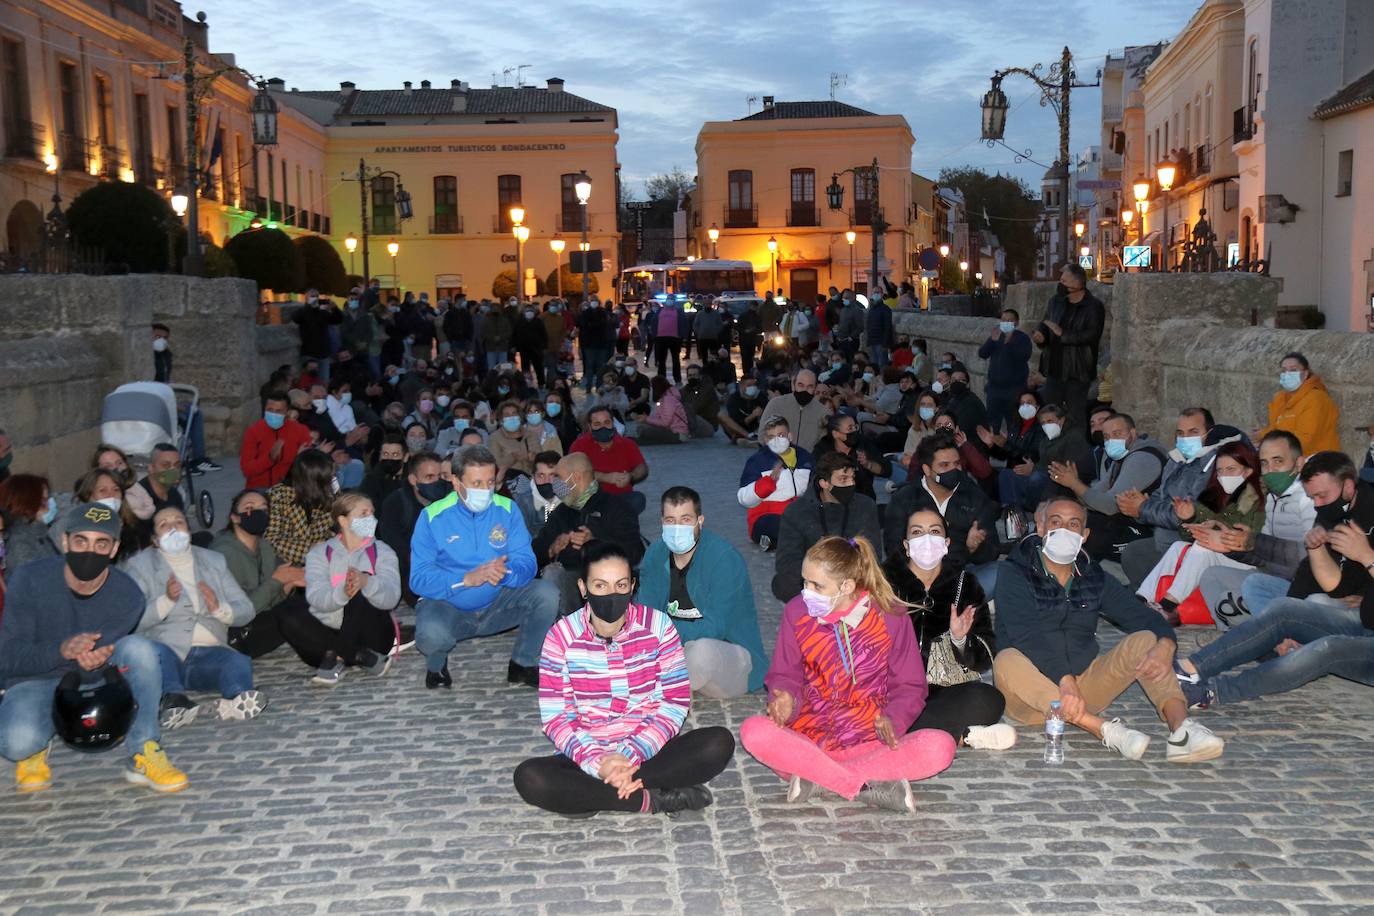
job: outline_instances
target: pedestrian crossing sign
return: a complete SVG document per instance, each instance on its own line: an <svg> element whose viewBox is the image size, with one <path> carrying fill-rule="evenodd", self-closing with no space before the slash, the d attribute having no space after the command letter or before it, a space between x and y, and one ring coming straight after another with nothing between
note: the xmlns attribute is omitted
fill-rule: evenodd
<svg viewBox="0 0 1374 916"><path fill-rule="evenodd" d="M1123 266L1127 268L1148 268L1151 264L1151 247L1146 245L1128 245L1123 248Z"/></svg>
<svg viewBox="0 0 1374 916"><path fill-rule="evenodd" d="M1079 259L1080 267L1086 270L1093 270L1093 259L1091 255L1081 255Z"/></svg>

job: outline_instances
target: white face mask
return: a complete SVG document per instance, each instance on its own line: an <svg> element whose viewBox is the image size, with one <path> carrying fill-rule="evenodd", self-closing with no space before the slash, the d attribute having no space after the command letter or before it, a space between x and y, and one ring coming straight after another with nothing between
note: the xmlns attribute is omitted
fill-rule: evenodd
<svg viewBox="0 0 1374 916"><path fill-rule="evenodd" d="M1042 425L1042 429L1047 439L1052 441L1058 438L1062 432L1062 425L1057 423L1047 423Z"/></svg>
<svg viewBox="0 0 1374 916"><path fill-rule="evenodd" d="M944 390L944 384L937 380L931 384L931 389L934 394L942 394Z"/></svg>
<svg viewBox="0 0 1374 916"><path fill-rule="evenodd" d="M948 547L945 538L937 534L926 534L910 539L907 543L908 556L920 569L929 571L938 567L947 553Z"/></svg>
<svg viewBox="0 0 1374 916"><path fill-rule="evenodd" d="M462 498L466 507L475 514L479 514L485 511L491 504L494 491L489 489L466 488Z"/></svg>
<svg viewBox="0 0 1374 916"><path fill-rule="evenodd" d="M1218 481L1225 493L1229 495L1235 493L1245 482L1247 478L1242 476L1218 475Z"/></svg>
<svg viewBox="0 0 1374 916"><path fill-rule="evenodd" d="M96 502L109 508L115 512L119 512L122 506L122 499L119 497L111 497L98 500Z"/></svg>
<svg viewBox="0 0 1374 916"><path fill-rule="evenodd" d="M376 516L366 516L362 517L351 518L349 522L349 528L352 533L360 538L367 539L374 537L378 522Z"/></svg>
<svg viewBox="0 0 1374 916"><path fill-rule="evenodd" d="M1034 404L1023 404L1018 407L1018 415L1024 420L1029 420L1036 416L1038 409Z"/></svg>
<svg viewBox="0 0 1374 916"><path fill-rule="evenodd" d="M1055 563L1062 565L1069 565L1075 561L1081 549L1083 541L1083 535L1066 528L1058 528L1048 532L1044 538L1042 551L1046 558Z"/></svg>
<svg viewBox="0 0 1374 916"><path fill-rule="evenodd" d="M788 437L784 436L776 436L768 440L767 445L770 451L777 455L781 455L787 452L791 447L791 443Z"/></svg>
<svg viewBox="0 0 1374 916"><path fill-rule="evenodd" d="M186 552L190 546L190 537L189 533L180 529L172 529L161 535L158 540L159 549L168 554L177 555Z"/></svg>
<svg viewBox="0 0 1374 916"><path fill-rule="evenodd" d="M157 352L161 353L166 351L168 347L167 339L163 338L155 338L153 342L153 349Z"/></svg>

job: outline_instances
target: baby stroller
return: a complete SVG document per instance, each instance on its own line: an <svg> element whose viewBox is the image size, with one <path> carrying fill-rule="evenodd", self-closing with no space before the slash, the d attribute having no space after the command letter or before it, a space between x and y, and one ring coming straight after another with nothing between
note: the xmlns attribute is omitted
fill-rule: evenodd
<svg viewBox="0 0 1374 916"><path fill-rule="evenodd" d="M192 385L149 382L133 382L121 386L105 397L101 420L101 440L125 451L138 476L146 472L155 445L166 442L176 446L180 455L183 471L179 488L187 513L188 521L194 518L199 521L203 529L210 529L214 522L214 504L212 495L203 489L197 494L194 477L187 469L191 454L190 441L186 431L199 413L199 390Z"/></svg>

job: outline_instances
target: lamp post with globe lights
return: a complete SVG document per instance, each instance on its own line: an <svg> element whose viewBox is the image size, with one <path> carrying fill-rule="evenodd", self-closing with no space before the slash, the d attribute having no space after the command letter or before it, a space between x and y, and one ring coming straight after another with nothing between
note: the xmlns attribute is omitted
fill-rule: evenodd
<svg viewBox="0 0 1374 916"><path fill-rule="evenodd" d="M555 255L555 272L557 296L561 301L563 294L561 283L561 254L565 249L566 243L558 234L550 240L550 247Z"/></svg>
<svg viewBox="0 0 1374 916"><path fill-rule="evenodd" d="M358 239L352 232L344 239L344 245L350 256L350 264L349 268L350 274L355 274L354 261L354 254L358 244Z"/></svg>
<svg viewBox="0 0 1374 916"><path fill-rule="evenodd" d="M581 240L579 246L582 256L582 305L586 304L590 296L589 284L590 280L588 258L590 247L588 238L589 224L588 214L589 202L592 191L592 180L584 169L579 173L574 182L574 190L581 209Z"/></svg>
<svg viewBox="0 0 1374 916"><path fill-rule="evenodd" d="M711 257L714 259L718 258L717 244L720 233L719 228L713 223L708 230L708 236L711 242L712 250Z"/></svg>
<svg viewBox="0 0 1374 916"><path fill-rule="evenodd" d="M878 160L875 156L869 166L858 166L832 174L832 182L826 189L828 204L832 212L843 209L844 188L838 182L839 175L854 174L856 182L862 181L865 193L865 198L869 205L870 227L872 234L871 263L871 273L868 284L868 291L870 298L876 295L880 273L879 266L879 250L880 242L888 227L884 220L880 200L880 168ZM859 193L856 185L856 200Z"/></svg>
<svg viewBox="0 0 1374 916"><path fill-rule="evenodd" d="M1168 270L1169 244L1168 210L1169 204L1169 193L1177 175L1177 166L1171 159L1164 159L1156 166L1156 178L1159 187L1164 194L1163 214L1161 221L1161 263L1159 269Z"/></svg>

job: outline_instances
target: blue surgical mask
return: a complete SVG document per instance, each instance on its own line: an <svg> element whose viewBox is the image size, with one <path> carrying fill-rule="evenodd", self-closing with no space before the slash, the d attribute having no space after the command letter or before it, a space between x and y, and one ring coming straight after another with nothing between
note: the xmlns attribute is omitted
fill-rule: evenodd
<svg viewBox="0 0 1374 916"><path fill-rule="evenodd" d="M1196 457L1201 451L1203 447L1203 438L1195 436L1176 438L1175 446L1186 461L1190 461Z"/></svg>
<svg viewBox="0 0 1374 916"><path fill-rule="evenodd" d="M352 400L352 396L351 392L346 392L341 394L338 399L341 404L346 405L350 404Z"/></svg>
<svg viewBox="0 0 1374 916"><path fill-rule="evenodd" d="M56 519L58 512L57 504L55 498L50 496L47 501L47 507L42 519L44 525L51 525Z"/></svg>
<svg viewBox="0 0 1374 916"><path fill-rule="evenodd" d="M929 407L919 407L919 417L925 422L930 422L934 417L936 413L935 408Z"/></svg>
<svg viewBox="0 0 1374 916"><path fill-rule="evenodd" d="M1128 448L1125 440L1119 439L1108 439L1104 441L1104 450L1108 458L1112 460L1120 460L1127 454Z"/></svg>
<svg viewBox="0 0 1374 916"><path fill-rule="evenodd" d="M683 554L693 549L696 543L696 534L694 526L686 525L664 524L662 528L663 541L670 551L675 554Z"/></svg>
<svg viewBox="0 0 1374 916"><path fill-rule="evenodd" d="M535 412L531 412L526 415L525 419L527 424L531 426L538 426L542 424L543 420L542 414Z"/></svg>
<svg viewBox="0 0 1374 916"><path fill-rule="evenodd" d="M510 416L502 418L502 425L505 430L511 432L518 432L521 427L521 419L517 416Z"/></svg>
<svg viewBox="0 0 1374 916"><path fill-rule="evenodd" d="M872 383L875 377L875 375L871 372L865 372L862 377L863 381L866 383Z"/></svg>
<svg viewBox="0 0 1374 916"><path fill-rule="evenodd" d="M264 412L263 418L267 425L274 430L278 430L282 428L286 419L285 413Z"/></svg>
<svg viewBox="0 0 1374 916"><path fill-rule="evenodd" d="M504 395L509 394L510 390L509 386L505 385L500 385L497 390L499 394Z"/></svg>
<svg viewBox="0 0 1374 916"><path fill-rule="evenodd" d="M999 322L999 329L1002 334L1010 334L1017 328L1013 322L1005 321Z"/></svg>
<svg viewBox="0 0 1374 916"><path fill-rule="evenodd" d="M465 493L462 499L466 507L475 514L479 514L485 511L491 504L494 492L490 489L465 488Z"/></svg>
<svg viewBox="0 0 1374 916"><path fill-rule="evenodd" d="M745 388L744 393L745 397L752 400L758 396L759 390L756 386L749 386Z"/></svg>
<svg viewBox="0 0 1374 916"><path fill-rule="evenodd" d="M472 422L466 418L455 418L454 423L454 428L458 430L460 433L468 429Z"/></svg>
<svg viewBox="0 0 1374 916"><path fill-rule="evenodd" d="M560 415L562 406L560 402L548 402L546 405L546 412L549 417L556 417Z"/></svg>
<svg viewBox="0 0 1374 916"><path fill-rule="evenodd" d="M1284 371L1280 373L1280 384L1283 389L1288 392L1294 392L1302 385L1301 373L1298 371Z"/></svg>

